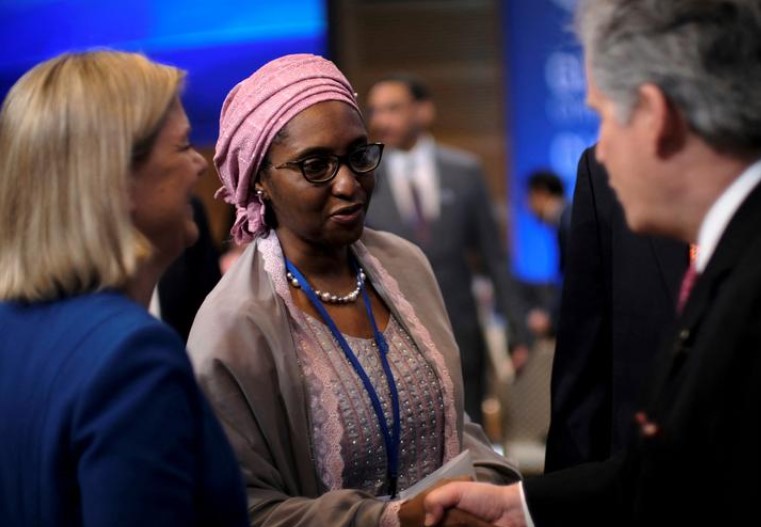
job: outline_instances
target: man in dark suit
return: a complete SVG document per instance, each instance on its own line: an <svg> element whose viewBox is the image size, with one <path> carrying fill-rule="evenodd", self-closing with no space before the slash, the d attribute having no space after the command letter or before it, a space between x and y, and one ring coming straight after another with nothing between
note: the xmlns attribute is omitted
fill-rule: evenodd
<svg viewBox="0 0 761 527"><path fill-rule="evenodd" d="M601 115L600 136L595 155L610 173L610 183L622 205L628 226L635 232L664 235L700 246L680 288L676 332L658 356L632 420L637 434L621 454L603 462L585 464L525 481L525 510L521 485L498 487L457 483L433 491L426 499L431 525L444 507L457 505L496 525L525 525L529 513L537 527L561 525L690 525L758 525L761 521L758 504L761 499L761 303L761 98L761 3L757 0L580 0L576 22L586 53L589 105Z"/></svg>
<svg viewBox="0 0 761 527"><path fill-rule="evenodd" d="M480 422L482 401L485 389L486 348L472 287L474 261L478 261L493 282L497 306L507 315L511 324L513 344L525 342L524 335L517 336L520 307L515 289L509 285L508 265L500 235L493 216L481 166L474 155L438 144L427 132L435 112L428 88L418 79L406 73L386 77L376 82L368 92L368 114L371 134L387 146L382 163L377 172L378 181L367 217L367 224L374 228L392 232L419 245L430 261L442 293L461 354L465 387L465 410L474 421Z"/></svg>
<svg viewBox="0 0 761 527"><path fill-rule="evenodd" d="M552 378L552 412L546 452L545 471L549 472L590 461L602 461L624 448L630 437L632 417L642 381L663 339L673 328L679 286L689 261L688 244L669 239L635 234L627 227L623 211L610 186L606 171L595 159L594 147L584 152L579 163L571 219L570 236L574 242L568 248L567 260Z"/></svg>

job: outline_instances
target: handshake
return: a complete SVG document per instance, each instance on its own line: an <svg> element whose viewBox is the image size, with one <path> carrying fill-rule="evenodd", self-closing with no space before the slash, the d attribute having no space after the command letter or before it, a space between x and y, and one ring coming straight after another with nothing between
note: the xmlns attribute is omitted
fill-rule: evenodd
<svg viewBox="0 0 761 527"><path fill-rule="evenodd" d="M523 508L523 502L519 485L499 486L491 484L470 482L465 478L456 478L448 480L444 480L402 503L399 512L400 527L431 527L435 526L446 527L526 527L527 523Z"/></svg>

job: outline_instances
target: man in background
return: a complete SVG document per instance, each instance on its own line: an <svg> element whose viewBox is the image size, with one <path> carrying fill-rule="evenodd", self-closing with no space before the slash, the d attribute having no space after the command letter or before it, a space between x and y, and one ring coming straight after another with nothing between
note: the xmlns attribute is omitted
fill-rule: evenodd
<svg viewBox="0 0 761 527"><path fill-rule="evenodd" d="M558 274L562 278L564 274L565 265L571 221L571 204L565 197L565 187L559 176L550 170L537 170L530 174L527 183L527 199L529 210L538 220L553 229L556 233L558 258ZM555 336L560 310L560 285L554 282L552 293L547 306L532 308L527 315L527 327L536 336Z"/></svg>
<svg viewBox="0 0 761 527"><path fill-rule="evenodd" d="M568 235L571 222L571 205L565 197L565 187L560 177L552 171L546 170L538 170L531 173L527 182L527 199L529 208L534 216L541 222L556 230L558 242L559 270L562 274L565 266L565 258L567 250Z"/></svg>
<svg viewBox="0 0 761 527"><path fill-rule="evenodd" d="M369 125L372 137L386 144L383 160L377 172L378 180L367 218L368 227L392 232L417 244L429 259L441 290L461 354L465 391L465 410L474 421L481 422L481 404L485 390L486 346L472 287L476 261L494 284L496 306L507 316L510 329L508 342L517 347L519 353L525 353L525 339L516 323L520 318L520 307L516 289L511 286L504 245L494 218L480 163L473 155L438 144L428 131L435 117L435 108L428 89L417 77L405 74L395 74L380 79L370 88L367 100Z"/></svg>

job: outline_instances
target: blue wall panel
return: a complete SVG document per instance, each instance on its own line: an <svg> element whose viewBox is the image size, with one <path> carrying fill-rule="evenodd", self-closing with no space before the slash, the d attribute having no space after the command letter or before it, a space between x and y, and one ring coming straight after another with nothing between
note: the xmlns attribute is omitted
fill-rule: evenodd
<svg viewBox="0 0 761 527"><path fill-rule="evenodd" d="M506 94L508 150L511 154L510 208L512 212L512 251L514 272L522 280L539 283L554 281L557 277L557 250L555 234L531 216L527 208L525 186L531 171L540 168L551 168L564 180L569 198L572 193L578 159L584 148L594 143L597 131L597 119L585 106L585 85L582 54L570 29L574 0L508 0L503 3L502 22L507 78Z"/></svg>
<svg viewBox="0 0 761 527"><path fill-rule="evenodd" d="M327 18L325 0L216 0L212 1L146 0L105 1L101 0L0 0L0 97L4 97L11 85L33 65L64 51L103 47L144 52L153 59L175 65L188 71L188 81L184 101L194 129L193 140L200 144L213 144L217 137L219 110L228 91L262 64L280 55L298 52L325 54L327 46Z"/></svg>

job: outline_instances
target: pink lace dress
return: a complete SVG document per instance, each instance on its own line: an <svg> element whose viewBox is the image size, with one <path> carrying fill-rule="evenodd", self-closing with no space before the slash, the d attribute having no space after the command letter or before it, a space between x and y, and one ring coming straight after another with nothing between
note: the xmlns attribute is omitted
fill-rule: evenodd
<svg viewBox="0 0 761 527"><path fill-rule="evenodd" d="M306 383L310 403L312 444L320 477L329 489L350 488L359 489L377 496L387 493L386 454L381 429L366 390L328 328L322 321L309 316L302 316L303 323L293 321L297 331L298 352L305 366ZM396 319L391 317L383 333L389 345L389 362L398 388L400 411L399 490L407 488L442 465L444 433L444 402L436 374ZM393 425L389 390L379 357L379 351L374 340L344 335L379 395L389 428Z"/></svg>
<svg viewBox="0 0 761 527"><path fill-rule="evenodd" d="M316 471L326 490L359 489L380 497L386 494L386 456L382 433L369 398L361 382L323 322L307 315L295 306L286 277L282 252L275 234L259 239L259 248L276 292L283 300L289 313L298 362L303 375L309 402L310 442ZM457 435L455 406L452 398L453 384L443 357L435 347L427 329L421 325L413 308L399 289L396 281L358 241L353 247L363 266L382 281L390 301L404 318L408 328L422 344L421 348L393 315L383 332L389 346L389 360L399 393L401 439L398 490L403 490L433 471L459 453L461 445ZM374 340L344 336L367 372L383 404L387 424L391 423L390 397ZM384 509L379 527L399 527L397 513L401 502L397 500Z"/></svg>

